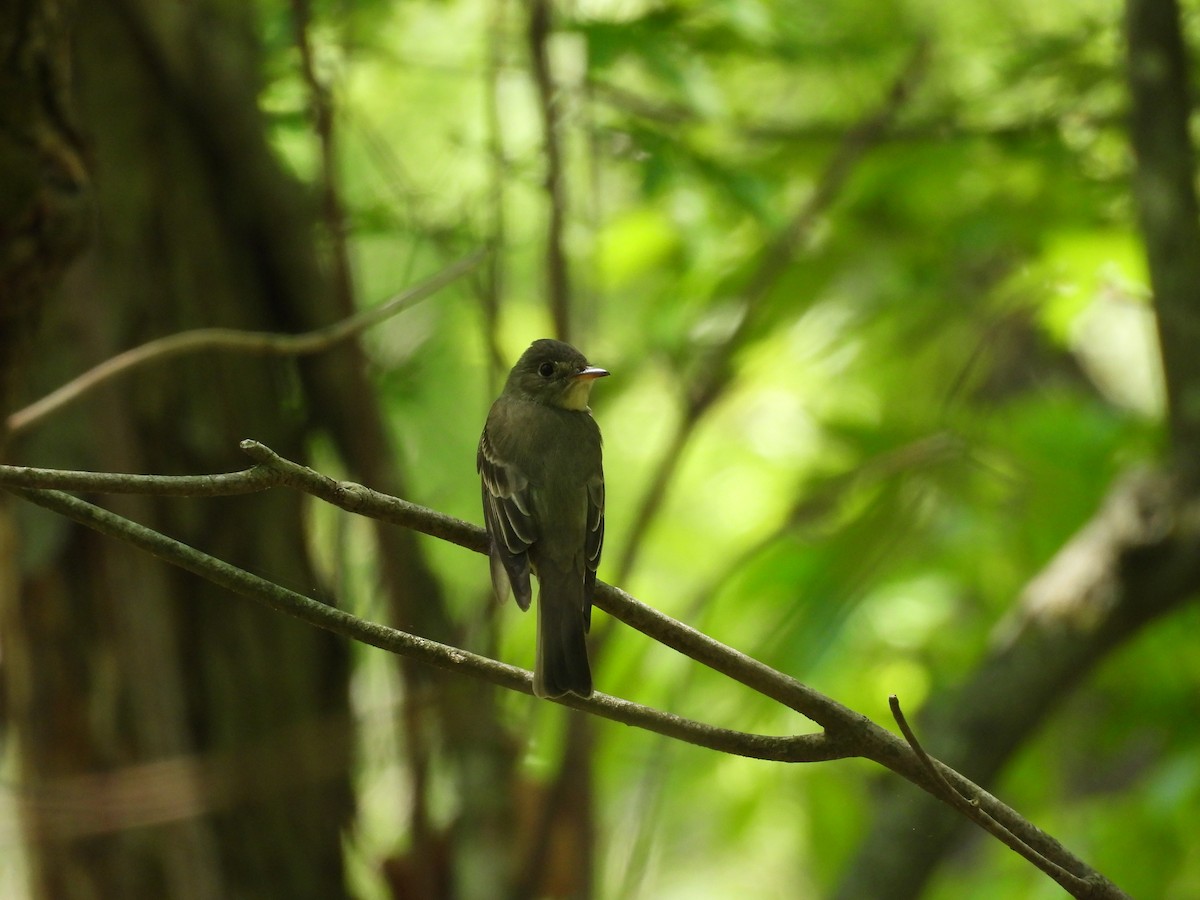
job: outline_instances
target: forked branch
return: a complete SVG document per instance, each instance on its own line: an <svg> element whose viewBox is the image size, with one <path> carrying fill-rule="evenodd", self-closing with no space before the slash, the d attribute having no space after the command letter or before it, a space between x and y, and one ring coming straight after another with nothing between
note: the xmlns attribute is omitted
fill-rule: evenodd
<svg viewBox="0 0 1200 900"><path fill-rule="evenodd" d="M721 752L780 762L813 762L859 756L877 762L955 808L1003 840L1076 897L1124 899L1127 895L1005 804L923 751L895 702L893 708L907 741L814 689L667 616L611 585L597 584L595 606L654 639L796 711L823 727L821 732L787 736L758 735L721 728L603 694L587 699L570 696L554 702ZM358 485L336 480L280 457L262 444L248 440L241 446L258 464L239 473L180 477L74 472L0 466L0 483L14 494L137 547L227 589L344 636L420 661L528 694L532 690L530 673L498 661L366 620L284 588L58 489L216 497L284 486L305 492L343 509L398 524L484 554L487 534L477 526Z"/></svg>

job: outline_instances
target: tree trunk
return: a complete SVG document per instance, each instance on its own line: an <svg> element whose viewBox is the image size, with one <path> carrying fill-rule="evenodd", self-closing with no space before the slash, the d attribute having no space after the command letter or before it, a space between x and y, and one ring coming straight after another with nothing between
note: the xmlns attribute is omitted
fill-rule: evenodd
<svg viewBox="0 0 1200 900"><path fill-rule="evenodd" d="M228 595L131 549L29 508L15 507L21 573L16 593L4 592L0 615L8 720L16 737L31 880L37 897L332 898L346 895L339 842L350 811L346 651L333 637ZM284 177L269 155L256 105L257 62L242 6L115 1L79 6L73 19L81 127L89 146L97 206L94 244L49 307L30 365L31 398L116 352L158 336L203 325L284 331L301 292L321 290L298 188ZM291 364L228 356L178 358L92 395L15 443L17 462L114 471L179 473L241 468L238 440L254 436L293 458L304 454L303 396ZM305 593L320 590L306 558L300 500L288 492L207 501L105 496L104 506ZM283 229L289 241L266 241L266 229ZM291 246L293 259L271 249Z"/></svg>

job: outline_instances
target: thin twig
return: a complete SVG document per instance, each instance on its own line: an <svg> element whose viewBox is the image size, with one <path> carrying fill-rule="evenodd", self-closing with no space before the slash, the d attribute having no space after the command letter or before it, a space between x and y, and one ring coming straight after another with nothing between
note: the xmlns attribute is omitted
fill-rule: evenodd
<svg viewBox="0 0 1200 900"><path fill-rule="evenodd" d="M489 244L493 251L483 272L482 284L478 293L483 312L483 329L494 389L498 389L499 381L507 364L499 342L499 318L505 290L504 248L507 240L506 191L507 164L502 123L500 96L507 0L492 0L487 35L488 46L484 91L484 119L487 131L487 152L489 165L488 204L490 215L487 231Z"/></svg>
<svg viewBox="0 0 1200 900"><path fill-rule="evenodd" d="M936 114L889 128L887 138L889 142L937 142L986 140L993 141L1040 141L1060 135L1061 119L1053 114L1013 121L977 123L963 121L955 115ZM694 123L702 119L707 124L713 124L712 118L685 104L666 101L640 94L624 86L593 78L588 81L589 94L597 100L625 114L672 128ZM846 134L847 124L835 120L797 121L764 119L756 120L733 118L717 122L724 130L742 140L797 144L825 144ZM1123 125L1123 118L1115 115L1093 115L1088 118L1089 124L1102 131Z"/></svg>
<svg viewBox="0 0 1200 900"><path fill-rule="evenodd" d="M430 297L477 266L485 255L485 250L477 250L413 287L396 295L381 305L363 311L325 327L300 334L283 334L222 328L205 328L186 331L159 338L111 357L37 401L9 415L7 425L10 434L20 432L110 380L146 365L158 363L179 355L204 351L219 351L252 354L291 356L315 353L348 339Z"/></svg>
<svg viewBox="0 0 1200 900"><path fill-rule="evenodd" d="M934 795L952 806L1052 878L1075 896L1086 896L1090 888L1089 882L1064 868L1045 856L1013 833L984 810L979 799L970 797L950 783L943 771L946 767L930 757L921 744L903 712L897 695L893 694L889 696L889 707L906 741L929 776L940 790Z"/></svg>
<svg viewBox="0 0 1200 900"><path fill-rule="evenodd" d="M564 235L567 201L563 165L562 136L560 125L562 96L555 85L548 46L552 29L552 0L530 0L527 27L528 50L543 134L544 179L543 188L548 204L543 251L546 299L556 338L565 341L572 340L572 321L570 272L564 245ZM545 797L545 804L535 820L530 844L521 867L523 873L512 896L533 895L537 876L545 869L554 825L562 813L570 815L584 828L588 824L579 817L587 802L567 811L560 808L563 800L571 794L575 778L584 777L584 791L590 790L590 779L577 770L576 762L590 763L590 759L572 760L569 750L580 729L588 730L588 722L568 722L567 752L560 758L558 771ZM585 874L592 866L590 841L579 841L576 850L584 858L574 860L573 868Z"/></svg>
<svg viewBox="0 0 1200 900"><path fill-rule="evenodd" d="M566 207L560 131L560 101L551 71L548 46L551 29L551 5L549 0L532 0L529 7L528 36L530 57L538 98L543 130L545 162L545 188L549 201L545 251L548 300L557 338L566 341L571 340L569 275L563 241Z"/></svg>
<svg viewBox="0 0 1200 900"><path fill-rule="evenodd" d="M308 493L344 510L408 528L480 553L486 553L488 548L487 533L480 527L456 518L371 489L349 481L337 481L299 464L283 458L261 443L248 440L241 442L241 449L257 462L277 471L281 484Z"/></svg>
<svg viewBox="0 0 1200 900"><path fill-rule="evenodd" d="M868 151L879 144L925 74L931 50L928 41L922 40L916 46L902 70L893 81L879 106L846 132L817 182L815 188L768 250L745 290L747 314L742 317L734 334L724 346L722 351L726 356L740 344L759 307L808 239L819 219L833 204L840 194L853 171Z"/></svg>
<svg viewBox="0 0 1200 900"><path fill-rule="evenodd" d="M357 307L355 282L348 241L346 214L340 188L337 142L341 132L335 128L334 98L329 86L318 72L311 39L311 0L292 0L294 39L299 50L301 75L308 89L308 105L319 152L320 168L318 183L324 227L328 237L333 308L345 315ZM418 893L433 893L434 876L428 861L432 854L432 836L436 828L431 824L429 778L432 747L427 737L434 729L426 725L427 703L414 681L414 666L397 656L404 688L396 721L399 736L406 746L408 760L409 822L416 858L425 860L414 875ZM413 622L404 613L406 589L413 587L412 570L406 572L391 549L381 542L380 550L390 556L382 571L384 586L392 598L398 621ZM346 441L346 431L340 430L340 445L352 465L363 460L355 453L363 448L355 441ZM353 428L380 434L377 421L363 422L361 415ZM426 594L427 611L433 612L442 606L435 594ZM329 373L310 375L314 379L329 378L331 383L340 383L342 379ZM364 414L375 417L378 411L368 409ZM327 397L324 392L314 392L314 396ZM357 436L371 440L364 432Z"/></svg>
<svg viewBox="0 0 1200 900"><path fill-rule="evenodd" d="M947 798L957 805L965 804L975 809L979 808L979 802L966 797L948 782L921 744L903 712L897 695L893 694L888 697L891 712L905 739L929 774L945 791Z"/></svg>
<svg viewBox="0 0 1200 900"><path fill-rule="evenodd" d="M330 243L331 278L336 309L347 315L356 307L354 280L349 255L345 209L340 190L337 163L337 134L334 128L335 114L330 87L319 77L311 40L311 0L291 0L293 33L300 59L300 72L308 91L309 110L319 149L320 165L319 186L323 219Z"/></svg>
<svg viewBox="0 0 1200 900"><path fill-rule="evenodd" d="M227 473L175 476L76 471L9 465L0 466L0 485L7 487L21 487L97 493L190 497L232 496L260 492L281 483L284 476L270 466L256 465L248 469Z"/></svg>

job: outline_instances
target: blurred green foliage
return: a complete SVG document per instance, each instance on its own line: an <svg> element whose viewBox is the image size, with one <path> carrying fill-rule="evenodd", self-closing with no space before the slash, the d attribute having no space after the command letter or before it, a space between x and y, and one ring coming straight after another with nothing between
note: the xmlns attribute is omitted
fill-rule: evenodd
<svg viewBox="0 0 1200 900"><path fill-rule="evenodd" d="M699 383L716 374L723 389L698 419L622 586L640 598L884 721L893 691L910 708L968 673L1025 584L1090 515L1117 474L1155 456L1163 440L1159 378L1141 253L1131 216L1118 3L1082 2L633 2L591 0L562 5L550 43L565 159L575 342L614 374L593 395L606 443L608 542L600 576L612 579L645 494ZM369 336L377 383L418 502L480 522L472 454L499 375L486 349L493 338L508 360L550 329L541 267L547 203L538 109L527 60L524 4L494 0L353 4L318 2L312 34L321 76L331 89L356 280L363 303L377 302L469 248L492 243L498 270L499 331L489 336L479 281L450 290ZM871 818L870 767L859 763L787 767L714 755L630 729L598 725L596 780L601 897L822 897ZM1200 801L1195 608L1143 635L1104 664L1022 754L996 791L1138 897L1200 897L1200 856L1192 822ZM595 663L599 689L731 727L788 734L809 727L794 716L618 626ZM885 134L865 150L750 313L745 292L780 232L822 184L846 134L880 106L922 41L929 59ZM318 181L319 159L285 9L262 4L267 49L262 99L277 146L302 180ZM979 836L941 872L931 897L1060 897L1057 887L997 843ZM457 613L476 635L487 617L483 559L428 541ZM529 770L540 772L555 742L555 714L514 697L503 706L530 738ZM526 666L532 659L533 620L501 609L499 657ZM357 846L384 853L398 838L368 790ZM364 786L395 778L394 747L366 743ZM362 655L362 709L388 701L376 654ZM369 574L347 579L352 604L373 615ZM747 314L744 336L727 360L714 355ZM369 567L347 534L345 566Z"/></svg>

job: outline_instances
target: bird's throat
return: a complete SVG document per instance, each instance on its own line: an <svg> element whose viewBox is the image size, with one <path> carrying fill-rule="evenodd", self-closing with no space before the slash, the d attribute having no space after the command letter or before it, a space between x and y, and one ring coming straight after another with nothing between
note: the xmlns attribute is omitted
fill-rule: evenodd
<svg viewBox="0 0 1200 900"><path fill-rule="evenodd" d="M579 378L573 381L563 394L559 405L563 408L575 411L587 411L591 388L593 383L592 379Z"/></svg>

